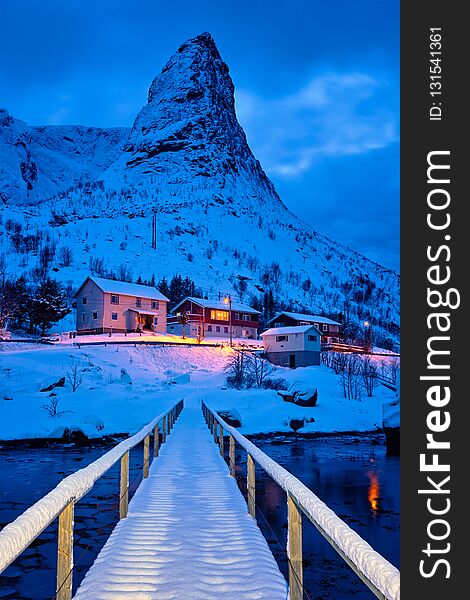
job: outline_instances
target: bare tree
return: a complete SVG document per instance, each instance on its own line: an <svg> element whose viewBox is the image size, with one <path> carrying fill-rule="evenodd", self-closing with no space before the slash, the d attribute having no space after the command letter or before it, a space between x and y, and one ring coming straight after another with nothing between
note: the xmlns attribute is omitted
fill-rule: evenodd
<svg viewBox="0 0 470 600"><path fill-rule="evenodd" d="M60 397L53 392L48 396L48 403L41 406L41 408L45 410L51 417L57 417L62 415L73 411L62 411L58 410L58 406L60 401Z"/></svg>
<svg viewBox="0 0 470 600"><path fill-rule="evenodd" d="M273 373L274 369L271 363L270 363L265 359L261 357L259 353L251 353L248 358L248 365L247 363L248 372L251 376L254 385L258 387L263 387L268 377Z"/></svg>
<svg viewBox="0 0 470 600"><path fill-rule="evenodd" d="M361 376L362 385L368 397L372 397L375 388L378 384L377 376L378 374L378 370L377 366L374 362L370 357L364 357L362 361L362 365Z"/></svg>
<svg viewBox="0 0 470 600"><path fill-rule="evenodd" d="M346 357L344 368L340 373L340 384L345 398L349 400L361 400L361 369L360 360L357 355L351 354L346 355L342 355Z"/></svg>
<svg viewBox="0 0 470 600"><path fill-rule="evenodd" d="M72 392L75 392L80 386L83 382L83 369L76 361L66 373L67 380L70 384L72 388Z"/></svg>
<svg viewBox="0 0 470 600"><path fill-rule="evenodd" d="M59 249L58 256L59 264L64 267L67 267L71 265L73 261L73 254L72 249L68 246L63 246Z"/></svg>
<svg viewBox="0 0 470 600"><path fill-rule="evenodd" d="M249 382L250 377L248 367L248 361L243 351L236 351L230 358L225 368L227 375L226 380L228 385L237 389L240 389L244 387L250 387Z"/></svg>

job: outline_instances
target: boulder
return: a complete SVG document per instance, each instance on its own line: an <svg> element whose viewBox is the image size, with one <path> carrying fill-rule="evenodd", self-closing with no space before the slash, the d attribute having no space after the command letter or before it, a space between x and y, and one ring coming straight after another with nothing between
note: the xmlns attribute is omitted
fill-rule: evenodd
<svg viewBox="0 0 470 600"><path fill-rule="evenodd" d="M284 401L293 403L299 406L304 407L312 407L316 406L318 397L318 392L316 388L302 388L296 389L292 387L287 391L281 391L283 390L277 392L281 397Z"/></svg>
<svg viewBox="0 0 470 600"><path fill-rule="evenodd" d="M233 427L238 428L242 426L241 417L238 411L234 409L229 410L217 411L217 413L228 425Z"/></svg>
<svg viewBox="0 0 470 600"><path fill-rule="evenodd" d="M62 377L56 382L48 386L41 389L40 388L40 392L51 392L54 388L59 387L65 387L65 377Z"/></svg>
<svg viewBox="0 0 470 600"><path fill-rule="evenodd" d="M305 419L290 419L289 424L290 428L295 432L304 427L306 423Z"/></svg>

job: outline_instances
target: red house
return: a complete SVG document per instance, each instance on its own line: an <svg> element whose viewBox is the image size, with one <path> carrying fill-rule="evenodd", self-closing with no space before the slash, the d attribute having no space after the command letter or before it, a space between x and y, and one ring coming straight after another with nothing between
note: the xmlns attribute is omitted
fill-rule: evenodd
<svg viewBox="0 0 470 600"><path fill-rule="evenodd" d="M188 297L173 308L172 313L167 319L167 332L173 334L182 335L181 315L185 315L187 322L185 326L185 335L189 337L215 337L230 338L230 326L233 338L257 339L258 318L259 312L247 305L237 302L229 302L209 300L192 297Z"/></svg>

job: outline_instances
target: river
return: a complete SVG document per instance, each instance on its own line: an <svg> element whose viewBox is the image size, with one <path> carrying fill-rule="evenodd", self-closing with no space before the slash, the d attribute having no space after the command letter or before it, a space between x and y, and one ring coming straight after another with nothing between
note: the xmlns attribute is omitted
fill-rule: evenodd
<svg viewBox="0 0 470 600"><path fill-rule="evenodd" d="M306 439L299 437L278 437L274 439L256 439L255 444L299 478L378 551L398 567L399 562L399 458L386 456L383 435L364 436L329 436ZM10 522L51 489L64 477L95 460L108 449L102 446L79 448L71 445L48 448L20 448L0 450L0 528ZM74 591L108 537L118 518L119 465L115 465L75 507L75 548ZM345 600L350 598L369 600L373 595L320 535L311 523L304 518L303 536L305 598L319 600ZM54 597L55 579L57 520L0 576L0 599L45 600ZM286 498L284 492L258 468L257 473L257 520L282 570L286 575L287 559L285 553L287 530ZM131 495L139 483L142 452L141 446L132 452L130 466ZM245 452L237 452L237 475L243 488L246 471Z"/></svg>

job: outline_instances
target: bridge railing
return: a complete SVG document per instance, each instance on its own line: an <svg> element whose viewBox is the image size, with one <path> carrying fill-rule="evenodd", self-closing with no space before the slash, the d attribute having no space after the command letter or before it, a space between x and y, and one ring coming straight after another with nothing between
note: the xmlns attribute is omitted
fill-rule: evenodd
<svg viewBox="0 0 470 600"><path fill-rule="evenodd" d="M248 513L256 519L255 509L256 481L255 463L259 465L287 494L288 510L288 544L290 600L301 600L303 596L302 535L302 513L306 516L341 557L378 598L389 600L398 600L400 596L400 575L399 570L377 552L298 479L260 450L237 430L229 425L212 409L203 402L202 407L204 416L215 441L220 447L220 452L224 457L224 433L229 435L229 466L231 475L235 477L235 443L238 442L247 452L247 491Z"/></svg>
<svg viewBox="0 0 470 600"><path fill-rule="evenodd" d="M153 435L153 456L158 456L160 441L164 443L183 407L183 399L156 417L136 434L118 444L114 448L86 467L64 478L55 488L0 531L0 574L58 517L58 546L56 600L70 600L72 596L73 554L74 505L91 490L96 481L120 460L120 478L119 509L120 519L127 517L129 488L129 451L143 441L143 460L142 469L144 478L148 477L150 460L150 436Z"/></svg>

